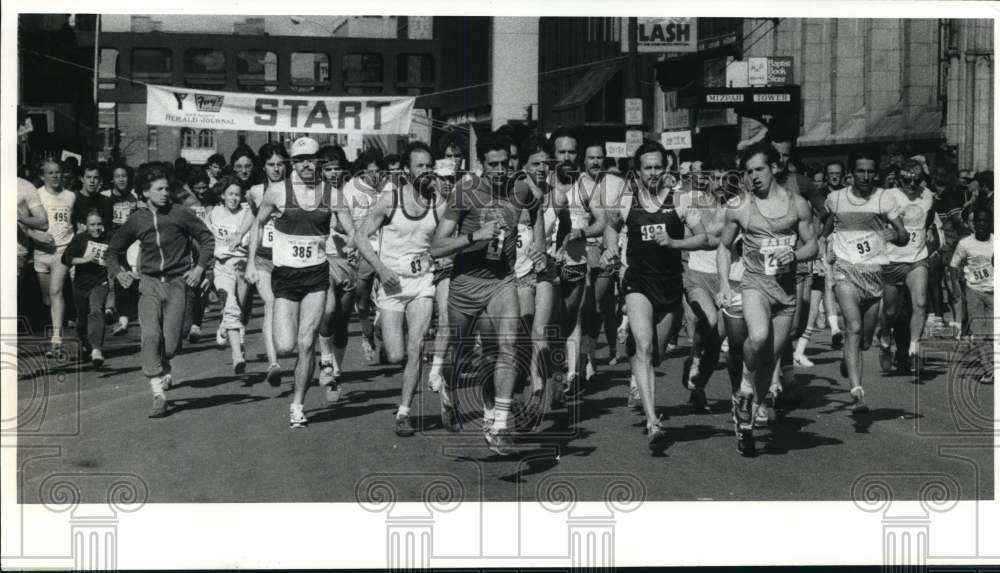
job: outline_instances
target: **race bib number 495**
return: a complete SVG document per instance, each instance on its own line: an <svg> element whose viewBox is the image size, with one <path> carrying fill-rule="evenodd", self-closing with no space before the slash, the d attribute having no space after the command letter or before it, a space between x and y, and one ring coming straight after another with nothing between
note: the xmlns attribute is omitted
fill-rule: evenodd
<svg viewBox="0 0 1000 573"><path fill-rule="evenodd" d="M49 207L48 210L51 216L52 222L57 223L66 224L70 224L70 209L66 207Z"/></svg>

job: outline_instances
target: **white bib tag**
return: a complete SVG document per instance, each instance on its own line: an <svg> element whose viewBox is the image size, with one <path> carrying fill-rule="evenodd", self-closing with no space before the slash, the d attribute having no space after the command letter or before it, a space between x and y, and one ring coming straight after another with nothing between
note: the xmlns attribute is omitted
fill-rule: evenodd
<svg viewBox="0 0 1000 573"><path fill-rule="evenodd" d="M94 256L96 262L102 266L106 266L105 257L108 246L107 244L97 242L90 240L84 253L84 257Z"/></svg>
<svg viewBox="0 0 1000 573"><path fill-rule="evenodd" d="M261 240L261 246L269 248L273 247L275 240L275 230L274 219L272 218L264 225Z"/></svg>

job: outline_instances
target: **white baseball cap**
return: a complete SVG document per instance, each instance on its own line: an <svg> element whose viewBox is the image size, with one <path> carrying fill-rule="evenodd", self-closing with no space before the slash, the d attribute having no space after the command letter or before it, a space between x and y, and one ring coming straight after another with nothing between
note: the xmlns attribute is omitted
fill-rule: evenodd
<svg viewBox="0 0 1000 573"><path fill-rule="evenodd" d="M295 140L291 146L290 153L291 158L301 158L315 157L319 149L319 145L317 141L308 137L302 137Z"/></svg>

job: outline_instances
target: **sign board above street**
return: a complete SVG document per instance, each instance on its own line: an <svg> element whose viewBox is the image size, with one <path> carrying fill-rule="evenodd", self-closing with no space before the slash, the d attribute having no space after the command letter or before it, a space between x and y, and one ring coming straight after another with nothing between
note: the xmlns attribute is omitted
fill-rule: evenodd
<svg viewBox="0 0 1000 573"><path fill-rule="evenodd" d="M605 147L607 156L613 158L624 158L629 157L627 150L627 142L606 142Z"/></svg>
<svg viewBox="0 0 1000 573"><path fill-rule="evenodd" d="M787 85L793 83L792 73L793 61L793 57L770 57L768 64L768 74L767 85Z"/></svg>
<svg viewBox="0 0 1000 573"><path fill-rule="evenodd" d="M640 130L631 129L626 131L627 156L632 156L635 152L643 143L644 132Z"/></svg>
<svg viewBox="0 0 1000 573"><path fill-rule="evenodd" d="M640 98L625 98L625 121L626 125L642 125L643 121L643 100Z"/></svg>
<svg viewBox="0 0 1000 573"><path fill-rule="evenodd" d="M637 51L654 53L673 52L697 52L697 18L637 18ZM629 18L620 18L622 28L621 39L621 51L626 54L629 50Z"/></svg>
<svg viewBox="0 0 1000 573"><path fill-rule="evenodd" d="M751 108L757 110L771 108L787 110L791 106L797 109L801 94L800 86L794 85L752 88L705 88L699 92L688 94L687 99L684 103L690 107L703 108Z"/></svg>
<svg viewBox="0 0 1000 573"><path fill-rule="evenodd" d="M681 131L667 131L661 133L661 143L665 149L671 150L688 149L692 147L692 135L690 130L685 130Z"/></svg>
<svg viewBox="0 0 1000 573"><path fill-rule="evenodd" d="M732 60L726 64L726 86L732 88L749 87L782 86L794 83L792 73L794 59L790 57L750 57L743 61Z"/></svg>

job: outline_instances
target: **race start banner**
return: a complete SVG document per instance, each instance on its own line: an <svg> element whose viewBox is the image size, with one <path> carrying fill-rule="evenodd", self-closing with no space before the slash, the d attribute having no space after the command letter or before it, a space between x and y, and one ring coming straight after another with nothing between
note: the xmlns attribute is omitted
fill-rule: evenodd
<svg viewBox="0 0 1000 573"><path fill-rule="evenodd" d="M408 134L415 101L413 97L308 97L304 96L211 91L147 85L147 109L146 120L148 125L252 131L274 131L316 133Z"/></svg>

